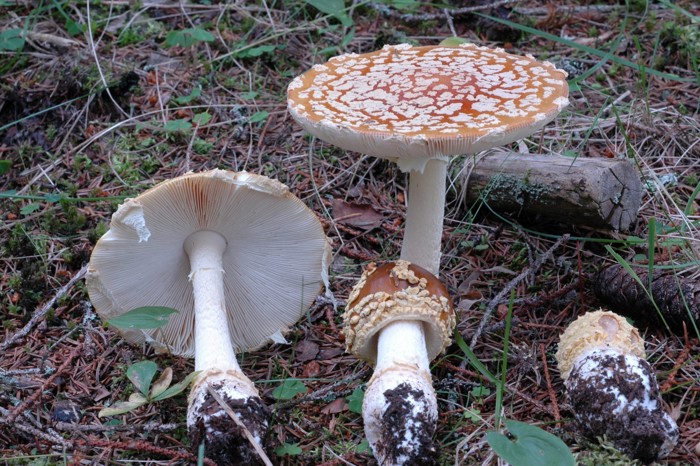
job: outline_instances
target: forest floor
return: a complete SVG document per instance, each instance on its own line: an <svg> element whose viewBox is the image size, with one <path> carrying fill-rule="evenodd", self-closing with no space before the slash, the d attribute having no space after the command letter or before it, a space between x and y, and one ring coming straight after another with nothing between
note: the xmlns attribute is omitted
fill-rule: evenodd
<svg viewBox="0 0 700 466"><path fill-rule="evenodd" d="M365 439L358 404L372 368L344 351L342 312L349 292L366 265L399 257L407 194L407 175L390 162L345 151L308 136L287 112L286 89L293 77L337 54L370 52L388 44L434 45L452 36L549 61L569 71L570 105L551 123L531 137L510 146L516 152L629 160L642 180L642 201L637 218L626 232L489 209L483 201L470 206L463 200L470 158L456 157L450 164L440 277L451 293L457 312L455 342L431 366L440 412L435 440L441 465L486 465L500 462L484 437L505 418L539 426L564 440L581 464L634 464L605 443L587 442L578 435L554 356L561 331L580 314L600 308L616 310L593 292L598 270L622 262L638 270L665 273L697 286L700 273L700 8L696 1L560 2L469 2L439 5L404 1L354 1L345 11L329 0L321 13L312 1L196 2L102 0L98 2L32 2L0 0L0 459L1 464L191 464L197 461L186 432L186 392L118 416L98 417L99 410L128 398L135 389L125 374L128 366L146 359L173 370L175 382L193 372L193 360L155 353L149 346L132 346L100 320L90 302L83 278L92 250L120 202L160 182L185 173L216 168L257 173L279 180L318 214L334 249L329 285L337 303L321 297L286 336L290 344L273 344L240 356L241 364L275 414L267 441L271 462L281 465L376 465ZM664 399L677 418L681 438L670 456L657 464L700 465L700 333L692 324L676 332L638 315L632 319L639 326ZM486 312L494 313L471 350L484 367L476 366L465 351Z"/></svg>

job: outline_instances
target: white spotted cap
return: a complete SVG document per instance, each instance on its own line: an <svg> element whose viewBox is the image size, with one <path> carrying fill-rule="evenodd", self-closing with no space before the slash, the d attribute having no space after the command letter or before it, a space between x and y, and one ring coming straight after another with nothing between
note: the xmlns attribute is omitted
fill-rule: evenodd
<svg viewBox="0 0 700 466"><path fill-rule="evenodd" d="M232 346L239 351L253 349L271 341L283 341L282 333L303 315L316 298L321 287L328 282L327 267L330 260L330 246L316 215L282 183L264 176L243 172L214 170L200 173L190 173L161 183L132 199L127 199L113 215L108 232L99 240L92 253L86 278L90 298L101 317L109 319L138 307L161 306L178 310L163 328L151 329L117 329L131 343L149 342L157 349L188 357L194 356L194 304L193 287L189 280L190 262L184 247L185 240L194 233L204 230L219 232L226 240L227 245L223 255L225 303Z"/></svg>
<svg viewBox="0 0 700 466"><path fill-rule="evenodd" d="M434 158L446 160L451 156L476 153L492 147L509 143L530 135L551 121L568 103L567 74L550 63L537 61L531 56L518 56L496 49L467 44L456 46L427 46L417 47L401 44L364 54L348 54L331 58L327 63L315 66L292 81L288 88L288 108L294 119L312 135L345 149L396 161L403 171L422 170L427 161Z"/></svg>

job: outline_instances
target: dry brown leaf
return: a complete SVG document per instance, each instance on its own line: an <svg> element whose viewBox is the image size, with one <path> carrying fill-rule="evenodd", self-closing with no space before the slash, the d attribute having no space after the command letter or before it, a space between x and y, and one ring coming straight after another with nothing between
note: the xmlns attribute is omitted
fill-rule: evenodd
<svg viewBox="0 0 700 466"><path fill-rule="evenodd" d="M347 202L341 199L332 199L333 216L335 221L344 224L352 226L366 230L370 230L377 227L382 223L383 215L371 206L366 204L352 203Z"/></svg>

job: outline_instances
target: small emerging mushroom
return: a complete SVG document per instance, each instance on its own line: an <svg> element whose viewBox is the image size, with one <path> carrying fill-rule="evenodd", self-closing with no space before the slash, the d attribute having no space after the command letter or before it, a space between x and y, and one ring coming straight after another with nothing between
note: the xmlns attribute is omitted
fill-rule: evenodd
<svg viewBox="0 0 700 466"><path fill-rule="evenodd" d="M400 260L377 266L370 264L350 294L344 317L346 345L348 351L375 366L374 374L368 384L363 403L363 415L366 436L380 464L433 464L435 455L432 439L437 418L437 405L428 364L449 345L455 321L453 306L446 287L433 275L421 267ZM405 325L420 325L424 331L420 333L402 331Z"/></svg>
<svg viewBox="0 0 700 466"><path fill-rule="evenodd" d="M164 327L153 329L118 329L130 343L148 342L158 349L182 356L195 358L195 370L200 372L190 393L187 419L189 434L195 448L203 441L206 455L222 464L259 464L259 449L268 427L268 410L250 379L244 375L236 359L235 352L254 349L270 341L283 342L282 332L299 319L314 300L327 278L329 243L315 214L283 184L260 175L214 170L188 174L159 184L133 199L127 199L113 215L109 230L98 242L92 254L86 278L89 295L98 313L106 320L138 307L163 306L179 310ZM235 422L210 393L212 388L229 406L238 418ZM259 445L252 445L250 437Z"/></svg>
<svg viewBox="0 0 700 466"><path fill-rule="evenodd" d="M583 435L592 440L605 436L617 448L635 459L648 462L668 456L678 441L679 431L675 421L664 409L655 375L651 366L645 359L644 342L637 330L622 317L611 312L596 311L584 314L568 326L561 336L556 357L576 421Z"/></svg>
<svg viewBox="0 0 700 466"><path fill-rule="evenodd" d="M331 58L327 63L315 66L292 81L288 88L288 108L292 117L312 135L342 148L394 161L402 171L410 172L406 222L400 258L422 267L437 277L439 272L448 161L454 156L472 154L528 136L550 122L568 103L568 87L565 72L557 69L550 63L537 61L532 56L516 56L503 51L474 45L414 47L406 43L363 54L347 54ZM396 332L397 336L387 338L419 342L425 339L424 326L414 320L396 320L382 328L381 335ZM425 433L435 432L435 418L426 418L426 423L418 430ZM430 387L421 396L434 398L429 404L435 404L434 391ZM411 458L405 458L401 464L414 464ZM392 388L376 381L390 393ZM382 335L378 339L380 360Z"/></svg>

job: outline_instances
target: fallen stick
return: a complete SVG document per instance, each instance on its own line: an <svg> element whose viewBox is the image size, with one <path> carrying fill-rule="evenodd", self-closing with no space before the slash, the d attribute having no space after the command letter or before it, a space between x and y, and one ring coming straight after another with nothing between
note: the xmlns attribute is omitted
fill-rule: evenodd
<svg viewBox="0 0 700 466"><path fill-rule="evenodd" d="M642 184L636 168L628 159L576 158L555 155L521 154L500 150L491 152L476 159L474 166L459 179L462 189L463 198L467 205L473 205L482 199L493 211L519 215L536 216L561 222L623 231L628 229L636 219L638 210L641 206Z"/></svg>

